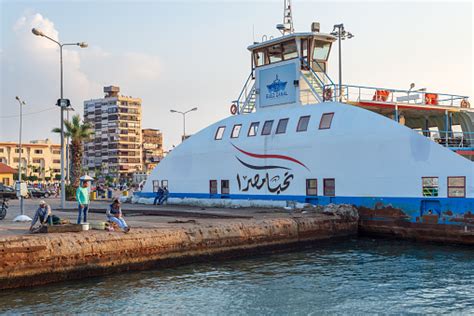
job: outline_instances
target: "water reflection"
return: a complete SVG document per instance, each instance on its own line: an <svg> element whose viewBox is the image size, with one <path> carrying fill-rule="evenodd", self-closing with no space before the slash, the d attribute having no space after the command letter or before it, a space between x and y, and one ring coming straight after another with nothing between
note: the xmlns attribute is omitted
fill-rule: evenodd
<svg viewBox="0 0 474 316"><path fill-rule="evenodd" d="M195 314L253 314L270 315L281 314L360 313L399 313L403 312L422 313L474 313L474 251L468 247L445 246L376 239L355 239L335 242L325 242L310 248L289 253L277 253L239 260L203 263L168 269L123 274L19 290L1 291L0 312L25 313L122 313Z"/></svg>

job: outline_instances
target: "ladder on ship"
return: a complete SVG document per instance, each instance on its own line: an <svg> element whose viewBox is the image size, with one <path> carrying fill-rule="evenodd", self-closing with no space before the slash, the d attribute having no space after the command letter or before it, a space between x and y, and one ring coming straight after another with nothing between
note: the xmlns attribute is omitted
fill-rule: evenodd
<svg viewBox="0 0 474 316"><path fill-rule="evenodd" d="M256 89L253 71L252 71L247 79L241 92L237 100L233 101L233 105L235 105L237 113L233 114L246 114L251 113L255 111L256 101Z"/></svg>

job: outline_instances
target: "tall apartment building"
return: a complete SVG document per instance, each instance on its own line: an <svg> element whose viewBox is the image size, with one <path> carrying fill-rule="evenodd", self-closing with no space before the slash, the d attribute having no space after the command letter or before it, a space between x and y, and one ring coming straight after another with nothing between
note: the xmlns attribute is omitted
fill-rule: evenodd
<svg viewBox="0 0 474 316"><path fill-rule="evenodd" d="M131 179L133 173L142 170L141 137L141 99L120 95L120 88L116 86L108 86L104 88L105 97L101 99L97 99L84 101L84 121L92 125L94 132L94 136L85 145L84 165L88 170L89 174L94 175L101 174L106 176L110 176L118 180L125 179Z"/></svg>
<svg viewBox="0 0 474 316"><path fill-rule="evenodd" d="M163 139L162 132L157 129L142 129L142 153L143 171L147 173L151 172L156 165L160 162L163 157Z"/></svg>
<svg viewBox="0 0 474 316"><path fill-rule="evenodd" d="M35 176L40 180L54 180L60 173L60 144L54 144L48 139L44 140L36 140L22 144L22 151L21 164L23 173L28 177ZM19 144L15 142L0 142L0 162L1 162L17 170L19 162Z"/></svg>

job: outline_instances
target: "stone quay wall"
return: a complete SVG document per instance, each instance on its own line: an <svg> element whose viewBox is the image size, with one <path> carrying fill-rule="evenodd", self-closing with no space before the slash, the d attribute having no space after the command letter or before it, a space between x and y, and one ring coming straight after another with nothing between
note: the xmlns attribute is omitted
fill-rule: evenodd
<svg viewBox="0 0 474 316"><path fill-rule="evenodd" d="M185 224L174 227L136 228L129 233L98 231L94 230L77 233L57 233L0 237L0 289L23 287L115 273L130 270L141 270L163 266L167 266L212 259L238 257L265 249L289 247L299 243L310 243L320 240L357 234L358 224L356 218L335 213L315 213L298 216L285 216L269 218L231 219L222 219L195 224Z"/></svg>

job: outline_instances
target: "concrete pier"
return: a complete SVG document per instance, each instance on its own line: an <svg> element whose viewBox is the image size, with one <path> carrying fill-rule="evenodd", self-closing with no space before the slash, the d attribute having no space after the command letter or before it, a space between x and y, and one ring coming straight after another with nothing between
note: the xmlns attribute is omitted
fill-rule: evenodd
<svg viewBox="0 0 474 316"><path fill-rule="evenodd" d="M54 282L115 273L130 270L139 270L219 258L239 257L265 249L291 247L297 244L316 242L321 240L357 234L357 217L353 217L354 210L349 205L346 213L328 209L298 211L268 210L258 209L206 210L189 207L160 207L150 206L145 209L136 208L125 212L125 217L132 229L130 233L114 232L94 230L76 233L28 234L25 230L30 224L12 224L8 221L0 221L0 289L38 285ZM74 220L76 213L72 210L68 212L56 212L59 217ZM90 222L104 220L104 212L92 213ZM94 205L93 209L102 210L104 205Z"/></svg>

